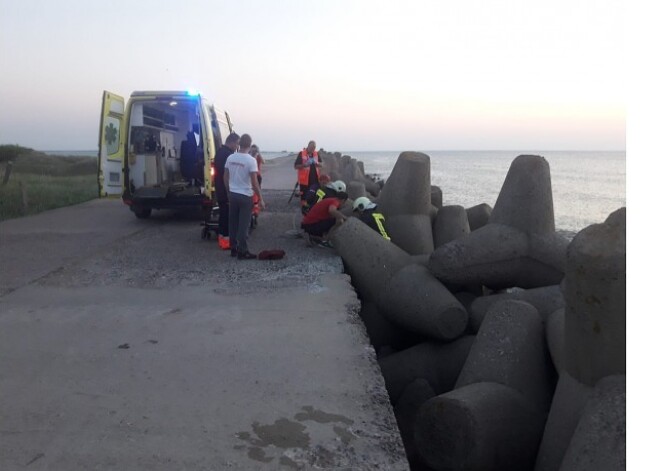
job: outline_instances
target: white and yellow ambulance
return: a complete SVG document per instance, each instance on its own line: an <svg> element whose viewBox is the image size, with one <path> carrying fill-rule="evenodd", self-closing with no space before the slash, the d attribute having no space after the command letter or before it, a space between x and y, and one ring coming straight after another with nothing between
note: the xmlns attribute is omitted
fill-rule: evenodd
<svg viewBox="0 0 660 471"><path fill-rule="evenodd" d="M210 210L213 203L214 181L213 161L217 151L233 128L229 115L224 111L216 108L198 93L191 91L137 91L132 93L125 107L124 98L104 90L99 135L99 152L98 183L101 197L120 196L138 218L148 218L153 209L200 208Z"/></svg>

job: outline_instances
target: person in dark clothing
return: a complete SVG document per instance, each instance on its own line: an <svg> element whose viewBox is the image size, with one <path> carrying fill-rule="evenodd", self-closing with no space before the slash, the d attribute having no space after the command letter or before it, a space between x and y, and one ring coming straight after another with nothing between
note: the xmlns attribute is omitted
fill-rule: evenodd
<svg viewBox="0 0 660 471"><path fill-rule="evenodd" d="M353 204L353 211L359 213L359 219L380 234L384 239L391 240L386 230L385 223L385 218L382 213L377 211L377 205L365 197L358 197Z"/></svg>
<svg viewBox="0 0 660 471"><path fill-rule="evenodd" d="M321 157L316 150L316 143L312 140L298 155L294 163L294 167L297 171L299 188L300 188L301 206L304 205L304 200L310 187L319 187L319 169L323 166Z"/></svg>
<svg viewBox="0 0 660 471"><path fill-rule="evenodd" d="M238 149L240 136L232 132L227 137L224 144L218 150L214 159L215 179L215 191L216 199L219 209L219 222L218 233L227 238L229 234L228 219L229 221L229 200L226 188L223 179L227 158Z"/></svg>

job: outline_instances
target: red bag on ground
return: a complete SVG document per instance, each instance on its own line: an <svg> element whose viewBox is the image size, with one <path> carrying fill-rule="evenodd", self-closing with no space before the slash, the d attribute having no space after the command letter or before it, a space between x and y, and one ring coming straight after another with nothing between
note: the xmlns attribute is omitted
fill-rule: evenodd
<svg viewBox="0 0 660 471"><path fill-rule="evenodd" d="M285 251L283 250L275 249L273 250L265 250L261 251L258 255L258 259L261 260L273 260L282 259L285 255Z"/></svg>

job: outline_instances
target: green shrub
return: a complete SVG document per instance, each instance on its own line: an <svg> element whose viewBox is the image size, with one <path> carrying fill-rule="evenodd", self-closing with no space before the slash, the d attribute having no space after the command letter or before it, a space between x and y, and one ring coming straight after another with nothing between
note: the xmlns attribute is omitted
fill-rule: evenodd
<svg viewBox="0 0 660 471"><path fill-rule="evenodd" d="M55 167L49 170L52 174L45 173L39 174L25 172L23 168L15 166L7 185L2 186L2 179L5 169L5 165L0 165L0 220L18 217L25 215L35 214L50 209L76 204L96 198L98 194L98 186L96 172L79 175L60 176L62 170ZM24 209L22 186L27 196L28 206ZM71 172L72 168L68 168L65 172Z"/></svg>
<svg viewBox="0 0 660 471"><path fill-rule="evenodd" d="M18 157L24 154L29 154L36 151L32 149L16 145L0 145L0 163L5 162L12 160L13 161L18 159Z"/></svg>

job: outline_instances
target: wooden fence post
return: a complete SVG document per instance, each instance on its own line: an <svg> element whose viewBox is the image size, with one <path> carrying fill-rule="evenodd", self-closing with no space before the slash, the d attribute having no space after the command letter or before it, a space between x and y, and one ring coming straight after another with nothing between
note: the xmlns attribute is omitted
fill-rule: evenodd
<svg viewBox="0 0 660 471"><path fill-rule="evenodd" d="M8 161L6 166L2 184L4 186L8 183L11 173L13 165L13 161Z"/></svg>

